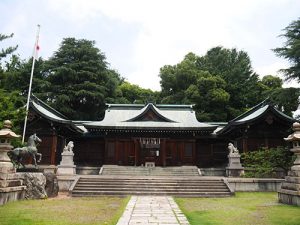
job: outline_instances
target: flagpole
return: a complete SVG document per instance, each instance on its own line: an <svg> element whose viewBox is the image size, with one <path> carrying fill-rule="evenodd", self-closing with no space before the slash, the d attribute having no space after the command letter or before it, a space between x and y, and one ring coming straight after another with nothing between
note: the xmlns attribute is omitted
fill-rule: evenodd
<svg viewBox="0 0 300 225"><path fill-rule="evenodd" d="M33 77L34 67L37 53L38 47L39 35L40 29L40 25L36 25L38 26L37 31L36 40L34 48L32 64L30 79L29 87L28 92L26 108L26 112L25 116L23 132L22 141L22 145L24 142L25 138L26 130L28 115L29 107L31 92Z"/></svg>

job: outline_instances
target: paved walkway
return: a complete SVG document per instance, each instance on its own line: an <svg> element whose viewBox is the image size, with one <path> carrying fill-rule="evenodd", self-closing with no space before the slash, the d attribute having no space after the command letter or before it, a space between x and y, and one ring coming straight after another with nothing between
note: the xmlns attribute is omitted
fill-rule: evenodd
<svg viewBox="0 0 300 225"><path fill-rule="evenodd" d="M184 215L178 207L174 201L172 197L166 196L132 196L122 216L118 221L117 225L189 225L189 223Z"/></svg>

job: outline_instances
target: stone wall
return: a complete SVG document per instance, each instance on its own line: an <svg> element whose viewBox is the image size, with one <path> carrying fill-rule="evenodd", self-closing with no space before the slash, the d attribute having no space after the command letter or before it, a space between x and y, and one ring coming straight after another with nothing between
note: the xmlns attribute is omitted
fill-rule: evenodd
<svg viewBox="0 0 300 225"><path fill-rule="evenodd" d="M281 183L285 180L281 179L273 179L253 178L226 178L229 184L230 188L234 190L234 191L249 192L253 191L254 192L274 192L279 190L281 186Z"/></svg>

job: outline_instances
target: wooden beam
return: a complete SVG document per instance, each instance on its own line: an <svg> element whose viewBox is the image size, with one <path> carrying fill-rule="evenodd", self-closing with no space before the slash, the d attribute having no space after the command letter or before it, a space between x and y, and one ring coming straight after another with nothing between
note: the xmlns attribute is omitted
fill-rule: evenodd
<svg viewBox="0 0 300 225"><path fill-rule="evenodd" d="M56 147L57 149L57 136L53 130L52 136L52 140L51 151L51 156L50 163L51 165L55 165Z"/></svg>

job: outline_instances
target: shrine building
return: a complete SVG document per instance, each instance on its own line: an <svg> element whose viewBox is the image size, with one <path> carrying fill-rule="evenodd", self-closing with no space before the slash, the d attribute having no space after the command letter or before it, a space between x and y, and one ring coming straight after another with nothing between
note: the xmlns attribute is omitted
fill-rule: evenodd
<svg viewBox="0 0 300 225"><path fill-rule="evenodd" d="M283 139L291 133L291 126L296 120L284 114L275 107L265 101L257 105L245 113L228 122L199 122L196 118L195 112L192 105L163 105L150 103L146 104L107 104L104 119L100 121L77 121L69 119L34 96L31 98L27 132L27 137L35 132L43 140L38 149L43 155L41 165L58 165L61 159L61 154L64 147L69 141L74 141L74 161L77 166L88 167L100 167L104 165L144 166L149 163L161 167L192 165L202 168L211 168L226 167L228 151L227 147L229 142L233 143L242 152L253 151L263 147L268 148L286 145Z"/></svg>

